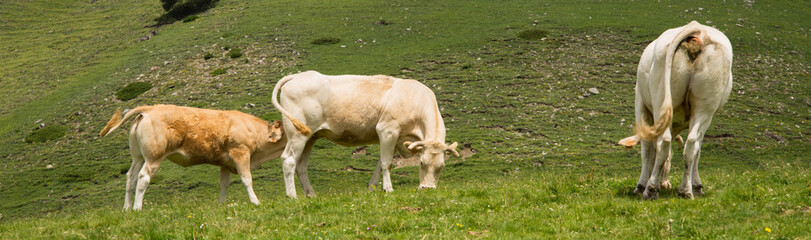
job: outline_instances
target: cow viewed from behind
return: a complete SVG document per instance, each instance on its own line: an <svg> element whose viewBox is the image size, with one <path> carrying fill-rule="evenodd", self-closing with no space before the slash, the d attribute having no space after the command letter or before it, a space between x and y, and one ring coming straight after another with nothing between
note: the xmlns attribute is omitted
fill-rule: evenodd
<svg viewBox="0 0 811 240"><path fill-rule="evenodd" d="M665 31L644 50L638 67L635 103L636 124L634 129L635 135L621 140L620 144L630 148L641 141L642 169L635 193L642 194L644 199L656 199L661 186L669 187L668 175L670 159L672 155L671 139L687 129L688 134L684 144L685 167L683 180L678 193L690 199L695 195L703 195L702 184L697 169L701 142L711 122L713 115L720 110L727 101L732 85L732 50L731 43L723 33L714 28L693 21L687 25Z"/></svg>
<svg viewBox="0 0 811 240"><path fill-rule="evenodd" d="M314 196L314 191L309 183L306 166L315 141L320 137L345 146L352 146L375 143L380 143L380 159L369 185L372 190L377 183L382 170L383 191L393 192L390 176L390 168L395 150L399 150L401 154L420 153L420 188L435 188L447 154L459 155L456 149L457 143L445 145L445 128L434 93L424 85L414 80L402 79L382 75L370 76L351 75L329 76L313 71L307 71L282 78L276 85L272 94L273 105L283 114L283 121L288 140L285 150L282 155L284 176L287 196L297 198L293 178L294 169L307 196Z"/></svg>
<svg viewBox="0 0 811 240"><path fill-rule="evenodd" d="M282 154L286 141L280 121L270 124L252 115L234 111L224 111L165 105L141 106L128 112L123 117L119 109L115 113L100 134L103 138L131 118L135 118L129 134L129 146L132 157L132 164L127 174L126 191L124 209L141 209L145 190L163 160L167 159L183 167L201 164L209 164L221 167L220 184L221 188L220 203L224 202L231 174L239 174L246 187L251 202L258 205L259 201L253 190L250 169L255 168L267 160L278 158ZM135 190L134 207L131 201Z"/></svg>

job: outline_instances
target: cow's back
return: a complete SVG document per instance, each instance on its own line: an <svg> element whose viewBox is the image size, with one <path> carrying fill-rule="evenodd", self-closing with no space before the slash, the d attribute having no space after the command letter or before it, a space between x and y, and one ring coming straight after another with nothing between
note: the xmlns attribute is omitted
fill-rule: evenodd
<svg viewBox="0 0 811 240"><path fill-rule="evenodd" d="M375 143L379 140L376 129L377 125L382 121L386 121L401 117L406 117L396 121L413 121L414 116L421 116L424 104L418 103L425 101L426 93L430 93L430 100L435 106L435 99L432 92L425 86L414 80L407 80L381 75L371 76L349 75L330 76L311 71L297 74L294 80L285 84L281 91L280 102L283 107L298 117L302 116L307 125L314 128L315 134L328 139L339 144L348 146Z"/></svg>

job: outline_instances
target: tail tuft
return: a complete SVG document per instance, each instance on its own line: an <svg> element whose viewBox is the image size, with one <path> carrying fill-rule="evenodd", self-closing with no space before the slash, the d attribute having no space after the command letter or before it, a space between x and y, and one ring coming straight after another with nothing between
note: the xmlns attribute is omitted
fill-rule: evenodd
<svg viewBox="0 0 811 240"><path fill-rule="evenodd" d="M291 117L289 117L289 118L293 124L297 131L306 136L310 134L312 130L301 122Z"/></svg>
<svg viewBox="0 0 811 240"><path fill-rule="evenodd" d="M110 133L111 128L115 127L122 119L122 113L120 108L118 108L106 125L104 129L100 132L100 136L103 137Z"/></svg>
<svg viewBox="0 0 811 240"><path fill-rule="evenodd" d="M659 118L652 127L643 122L641 121L634 125L634 134L647 141L654 141L665 132L666 129L669 128L672 123L672 107L667 106L663 106L662 112Z"/></svg>

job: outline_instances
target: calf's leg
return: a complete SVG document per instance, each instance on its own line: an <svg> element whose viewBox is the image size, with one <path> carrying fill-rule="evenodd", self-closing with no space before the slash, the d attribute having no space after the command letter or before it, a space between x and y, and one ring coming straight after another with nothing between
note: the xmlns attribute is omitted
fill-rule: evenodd
<svg viewBox="0 0 811 240"><path fill-rule="evenodd" d="M135 195L135 199L133 207L134 210L138 210L142 209L144 194L146 190L151 178L157 171L161 162L162 158L151 158L145 156L146 160L138 175L138 180Z"/></svg>
<svg viewBox="0 0 811 240"><path fill-rule="evenodd" d="M250 153L247 147L239 147L233 149L229 151L229 155L234 162L238 173L242 181L245 186L251 202L256 205L260 203L253 189L252 184L252 179L250 169Z"/></svg>
<svg viewBox="0 0 811 240"><path fill-rule="evenodd" d="M226 197L227 189L230 183L230 178L231 172L225 167L221 167L220 176L220 194L219 203L221 204L225 202L226 201Z"/></svg>
<svg viewBox="0 0 811 240"><path fill-rule="evenodd" d="M132 206L132 199L137 185L138 177L137 175L140 171L144 164L144 158L138 153L133 152L132 158L132 162L131 166L126 175L127 178L126 183L126 190L125 195L124 210L129 210Z"/></svg>

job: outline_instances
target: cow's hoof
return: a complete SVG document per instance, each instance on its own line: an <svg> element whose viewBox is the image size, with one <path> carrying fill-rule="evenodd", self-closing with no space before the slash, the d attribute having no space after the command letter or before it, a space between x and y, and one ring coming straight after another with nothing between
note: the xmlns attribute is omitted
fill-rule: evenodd
<svg viewBox="0 0 811 240"><path fill-rule="evenodd" d="M703 186L701 185L696 185L692 186L693 190L693 194L696 196L702 196L706 193L703 192Z"/></svg>
<svg viewBox="0 0 811 240"><path fill-rule="evenodd" d="M639 195L643 194L645 190L645 187L642 185L640 184L639 183L634 191L634 194Z"/></svg>
<svg viewBox="0 0 811 240"><path fill-rule="evenodd" d="M661 187L665 189L672 189L672 186L670 182L668 181L670 180L666 180L661 183Z"/></svg>
<svg viewBox="0 0 811 240"><path fill-rule="evenodd" d="M657 200L658 198L658 190L653 188L652 186L649 186L644 192L642 196L643 198L643 200Z"/></svg>
<svg viewBox="0 0 811 240"><path fill-rule="evenodd" d="M684 198L689 199L694 199L693 193L689 190L681 189L678 191L678 195Z"/></svg>

